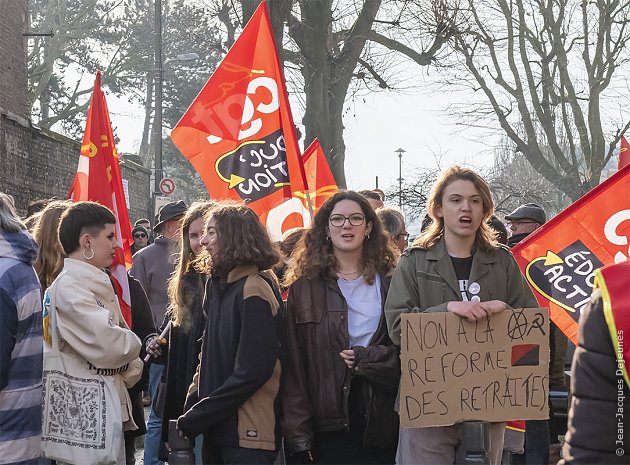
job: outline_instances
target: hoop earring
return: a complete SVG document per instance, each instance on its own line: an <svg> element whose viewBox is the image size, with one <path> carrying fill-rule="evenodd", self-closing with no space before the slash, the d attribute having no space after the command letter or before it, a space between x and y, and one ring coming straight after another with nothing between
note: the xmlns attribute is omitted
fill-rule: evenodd
<svg viewBox="0 0 630 465"><path fill-rule="evenodd" d="M86 256L86 249L83 249L82 254L84 259L89 260L93 259L95 254L95 253L93 249L88 249L93 253L89 256L90 257Z"/></svg>
<svg viewBox="0 0 630 465"><path fill-rule="evenodd" d="M365 237L366 240L369 240L370 236L370 234L366 234Z"/></svg>

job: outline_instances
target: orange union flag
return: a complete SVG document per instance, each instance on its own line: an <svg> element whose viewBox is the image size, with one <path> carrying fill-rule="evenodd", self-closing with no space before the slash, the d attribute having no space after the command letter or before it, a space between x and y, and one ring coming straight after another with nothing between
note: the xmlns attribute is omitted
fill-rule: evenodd
<svg viewBox="0 0 630 465"><path fill-rule="evenodd" d="M576 345L580 310L588 302L594 285L595 271L603 266L628 260L630 253L630 166L626 166L571 205L512 249L514 255L529 284L534 290L540 306L549 307L552 320Z"/></svg>
<svg viewBox="0 0 630 465"><path fill-rule="evenodd" d="M127 269L131 267L131 247L132 241L131 228L124 193L118 155L116 149L105 96L101 89L101 76L99 71L96 75L94 88L88 112L86 127L81 149L77 171L68 196L71 201L94 201L112 210L116 218L116 240L119 245L111 268L113 281L118 297L122 314L127 324L131 327L131 318L130 295L127 274Z"/></svg>
<svg viewBox="0 0 630 465"><path fill-rule="evenodd" d="M336 183L321 145L318 139L315 139L304 152L302 159L306 176L308 187L312 201L314 210L319 209L326 200L334 195L338 190Z"/></svg>
<svg viewBox="0 0 630 465"><path fill-rule="evenodd" d="M295 196L307 189L293 121L266 5L263 1L221 63L171 133L173 142L199 173L212 198L243 200L256 212L273 237L279 240L282 232L294 227L310 225L310 213L304 201Z"/></svg>

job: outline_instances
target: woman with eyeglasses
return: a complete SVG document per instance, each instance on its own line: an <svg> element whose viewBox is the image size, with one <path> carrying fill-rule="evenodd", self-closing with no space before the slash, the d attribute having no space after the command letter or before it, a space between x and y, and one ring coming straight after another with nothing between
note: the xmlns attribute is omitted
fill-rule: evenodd
<svg viewBox="0 0 630 465"><path fill-rule="evenodd" d="M356 192L343 191L337 193L322 206L315 216L313 224L297 246L286 279L290 286L287 304L287 364L283 388L283 433L289 463L378 464L394 463L399 419L393 409L400 372L398 350L388 337L383 308L396 258L380 221L366 199Z"/></svg>
<svg viewBox="0 0 630 465"><path fill-rule="evenodd" d="M409 234L406 229L405 219L402 213L397 209L386 207L382 207L376 210L377 215L383 224L385 230L388 234L392 243L396 250L400 253L404 252L408 245Z"/></svg>

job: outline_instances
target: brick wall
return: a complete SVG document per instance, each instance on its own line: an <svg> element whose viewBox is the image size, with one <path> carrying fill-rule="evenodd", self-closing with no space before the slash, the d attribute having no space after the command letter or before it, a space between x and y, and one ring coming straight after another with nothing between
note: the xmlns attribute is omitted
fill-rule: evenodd
<svg viewBox="0 0 630 465"><path fill-rule="evenodd" d="M26 38L22 35L26 30L27 0L0 0L0 106L6 110L22 117L28 117L27 93Z"/></svg>
<svg viewBox="0 0 630 465"><path fill-rule="evenodd" d="M19 211L23 214L28 203L33 200L53 197L66 198L76 171L80 149L80 143L50 131L37 129L31 126L27 120L8 113L0 108L0 190L13 196ZM132 162L123 160L122 167L122 176L129 181L130 210L129 214L131 222L140 217L149 217L150 195L150 170ZM6 0L0 0L1 4Z"/></svg>

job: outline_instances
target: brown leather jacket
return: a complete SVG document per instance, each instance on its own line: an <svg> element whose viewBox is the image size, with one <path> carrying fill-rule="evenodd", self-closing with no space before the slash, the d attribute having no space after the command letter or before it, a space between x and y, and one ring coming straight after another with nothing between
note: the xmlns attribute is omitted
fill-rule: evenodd
<svg viewBox="0 0 630 465"><path fill-rule="evenodd" d="M368 347L355 347L355 367L352 371L348 369L338 353L350 346L347 321L348 307L336 280L299 278L290 288L287 304L287 365L284 375L282 399L283 415L281 426L288 454L313 449L313 434L318 431L348 430L349 424L348 402L352 377L361 377L364 381L365 417L367 423L363 439L364 445L386 448L396 447L399 425L394 406L400 375L399 351L389 338L384 313ZM386 298L390 280L389 276L381 276L382 307Z"/></svg>

